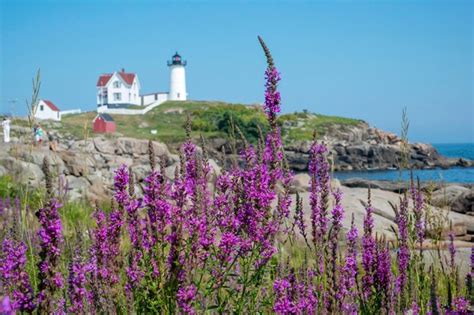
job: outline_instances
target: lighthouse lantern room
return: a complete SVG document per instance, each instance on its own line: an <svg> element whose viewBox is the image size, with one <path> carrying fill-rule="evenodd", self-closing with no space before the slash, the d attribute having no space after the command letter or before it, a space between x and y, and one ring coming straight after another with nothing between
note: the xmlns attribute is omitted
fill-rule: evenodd
<svg viewBox="0 0 474 315"><path fill-rule="evenodd" d="M176 52L170 61L168 61L168 65L170 68L170 86L168 99L178 101L185 101L187 98L185 72L186 61L184 61L180 55Z"/></svg>

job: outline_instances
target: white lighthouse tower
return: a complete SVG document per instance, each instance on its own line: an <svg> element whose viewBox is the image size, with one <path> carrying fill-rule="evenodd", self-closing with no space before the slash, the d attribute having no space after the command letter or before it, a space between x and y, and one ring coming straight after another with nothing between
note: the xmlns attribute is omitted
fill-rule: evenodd
<svg viewBox="0 0 474 315"><path fill-rule="evenodd" d="M183 101L187 100L187 98L185 72L186 61L182 60L181 56L176 52L171 61L168 61L168 65L170 68L170 82L169 95L168 100Z"/></svg>

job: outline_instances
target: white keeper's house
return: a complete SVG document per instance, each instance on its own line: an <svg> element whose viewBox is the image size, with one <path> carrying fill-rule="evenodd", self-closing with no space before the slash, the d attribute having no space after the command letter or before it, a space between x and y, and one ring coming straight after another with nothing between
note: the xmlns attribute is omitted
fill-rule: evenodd
<svg viewBox="0 0 474 315"><path fill-rule="evenodd" d="M60 121L61 119L61 112L57 106L52 102L48 100L40 100L37 105L35 109L34 117L41 120L49 120Z"/></svg>
<svg viewBox="0 0 474 315"><path fill-rule="evenodd" d="M135 73L128 73L123 70L112 73L99 75L100 76L97 82L97 102L98 106L108 106L109 108L120 107L131 105L141 105L140 90L140 83L138 77Z"/></svg>

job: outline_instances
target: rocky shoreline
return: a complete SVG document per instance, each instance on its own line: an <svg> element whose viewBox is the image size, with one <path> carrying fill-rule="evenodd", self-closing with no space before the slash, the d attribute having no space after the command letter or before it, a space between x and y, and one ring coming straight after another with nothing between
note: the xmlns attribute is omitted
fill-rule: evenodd
<svg viewBox="0 0 474 315"><path fill-rule="evenodd" d="M356 125L342 125L334 124L329 126L323 136L319 137L317 141L323 141L329 149L329 157L334 171L371 170L387 170L399 168L404 155L408 163L407 167L414 169L426 169L458 167L474 167L474 161L461 158L449 158L442 156L431 144L417 143L408 143L405 154L402 139L396 135L370 126L365 121L361 121ZM294 172L306 172L308 169L309 151L312 141L306 140L296 141L283 137L286 156L289 166ZM80 145L81 141L75 138L66 131L57 131L57 122L44 122L48 139L55 139L64 148L75 150L76 142ZM239 158L232 155L232 145L228 139L216 137L206 140L208 150L211 157L216 160L221 160L223 150L229 159ZM15 125L12 128L12 141L19 143L21 138L29 138L30 132L28 128ZM167 145L170 152L177 152L180 143L172 143ZM119 139L121 135L113 135L107 139ZM288 130L289 126L282 126L282 130ZM139 142L143 139L134 139Z"/></svg>
<svg viewBox="0 0 474 315"><path fill-rule="evenodd" d="M397 169L402 161L403 151L402 140L396 135L371 127L366 122L361 122L356 126L334 125L318 140L326 143L330 152L328 157L331 159L334 171L369 170L382 170ZM447 158L443 156L430 144L418 143L408 143L408 167L415 169L421 169L448 168L456 166L463 167L474 167L474 161L461 158ZM296 172L304 172L308 170L309 151L312 141L290 141L286 140L285 145L286 157L290 168ZM226 153L231 154L229 141L221 138L208 140L214 158L218 158L223 149Z"/></svg>

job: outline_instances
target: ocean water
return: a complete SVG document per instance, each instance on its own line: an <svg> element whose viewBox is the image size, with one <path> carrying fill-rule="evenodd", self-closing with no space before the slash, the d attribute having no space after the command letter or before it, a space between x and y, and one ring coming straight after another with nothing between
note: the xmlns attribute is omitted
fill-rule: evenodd
<svg viewBox="0 0 474 315"><path fill-rule="evenodd" d="M462 144L433 144L433 145L438 151L441 154L448 157L456 157L469 159L474 160L474 143L466 143Z"/></svg>
<svg viewBox="0 0 474 315"><path fill-rule="evenodd" d="M421 181L438 181L464 183L474 183L474 167L466 168L454 167L449 169L414 170L413 173L415 177L419 177ZM340 180L352 178L360 178L376 180L399 180L400 178L404 180L409 180L410 176L410 171L405 171L401 173L397 170L386 170L384 171L357 171L337 172L333 175ZM472 159L474 161L474 143L469 143L465 144L433 144L438 151L443 155L447 157Z"/></svg>

